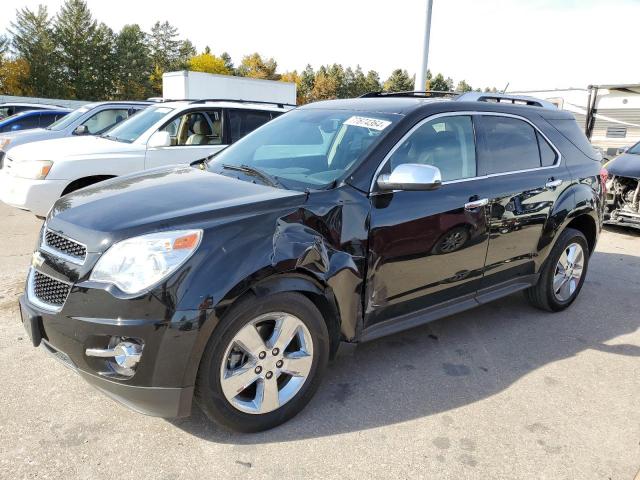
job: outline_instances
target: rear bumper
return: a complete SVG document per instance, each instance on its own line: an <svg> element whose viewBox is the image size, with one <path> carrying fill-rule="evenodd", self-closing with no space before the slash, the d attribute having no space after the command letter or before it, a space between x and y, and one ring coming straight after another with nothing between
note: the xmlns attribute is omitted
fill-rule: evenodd
<svg viewBox="0 0 640 480"><path fill-rule="evenodd" d="M43 217L47 215L52 206L60 197L68 182L65 180L36 180L19 178L8 175L0 171L0 200L8 205L25 210L29 210L36 215Z"/></svg>

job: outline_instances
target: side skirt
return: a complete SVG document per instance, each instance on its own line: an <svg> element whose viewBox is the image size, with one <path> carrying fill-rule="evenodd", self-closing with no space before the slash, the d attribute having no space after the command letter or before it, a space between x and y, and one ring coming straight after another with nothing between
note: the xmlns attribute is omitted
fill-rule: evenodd
<svg viewBox="0 0 640 480"><path fill-rule="evenodd" d="M496 285L478 290L475 294L470 294L438 304L422 310L387 320L370 326L364 329L358 341L365 342L412 328L449 316L504 297L535 285L539 277L538 273L516 278Z"/></svg>

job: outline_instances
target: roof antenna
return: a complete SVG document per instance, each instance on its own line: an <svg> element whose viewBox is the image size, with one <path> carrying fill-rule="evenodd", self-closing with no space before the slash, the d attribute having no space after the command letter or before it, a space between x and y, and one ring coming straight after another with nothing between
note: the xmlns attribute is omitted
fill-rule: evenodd
<svg viewBox="0 0 640 480"><path fill-rule="evenodd" d="M505 87L501 93L504 94L505 94L510 84L510 82L507 82L506 86Z"/></svg>

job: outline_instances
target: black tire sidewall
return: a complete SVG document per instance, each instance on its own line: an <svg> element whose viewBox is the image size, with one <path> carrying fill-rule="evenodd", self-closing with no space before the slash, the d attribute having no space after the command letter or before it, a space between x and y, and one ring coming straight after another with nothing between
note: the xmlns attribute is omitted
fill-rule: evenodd
<svg viewBox="0 0 640 480"><path fill-rule="evenodd" d="M318 387L327 365L329 356L329 337L324 319L313 303L303 295L295 293L279 293L261 298L252 297L243 301L227 313L212 334L200 364L196 389L196 398L203 411L215 422L233 430L245 432L255 432L269 429L285 422L301 411L310 400ZM310 332L313 344L313 360L310 373L306 381L296 396L277 410L264 414L249 414L236 409L224 396L220 381L220 369L225 351L237 332L251 320L258 316L270 312L285 312L294 315L302 321Z"/></svg>

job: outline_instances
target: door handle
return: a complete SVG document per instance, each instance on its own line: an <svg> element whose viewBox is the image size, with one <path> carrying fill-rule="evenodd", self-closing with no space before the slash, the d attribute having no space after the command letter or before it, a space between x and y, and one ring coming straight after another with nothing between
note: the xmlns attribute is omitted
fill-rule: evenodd
<svg viewBox="0 0 640 480"><path fill-rule="evenodd" d="M550 178L545 185L548 188L554 188L559 186L562 184L562 180L560 179L556 179Z"/></svg>
<svg viewBox="0 0 640 480"><path fill-rule="evenodd" d="M468 202L464 205L465 210L473 210L487 205L488 203L488 199L486 198L482 198L484 199L480 199Z"/></svg>

